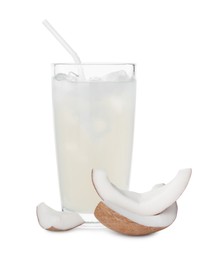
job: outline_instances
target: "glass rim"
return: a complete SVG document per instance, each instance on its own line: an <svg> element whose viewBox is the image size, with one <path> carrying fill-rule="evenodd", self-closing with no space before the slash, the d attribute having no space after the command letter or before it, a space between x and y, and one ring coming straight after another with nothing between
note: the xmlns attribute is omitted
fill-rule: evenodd
<svg viewBox="0 0 218 260"><path fill-rule="evenodd" d="M96 66L94 65L99 66L131 66L135 67L137 65L134 63L106 63L100 62L98 63L51 63L52 65L57 66L62 66L60 65L64 66L68 65L71 66L75 65L76 66Z"/></svg>

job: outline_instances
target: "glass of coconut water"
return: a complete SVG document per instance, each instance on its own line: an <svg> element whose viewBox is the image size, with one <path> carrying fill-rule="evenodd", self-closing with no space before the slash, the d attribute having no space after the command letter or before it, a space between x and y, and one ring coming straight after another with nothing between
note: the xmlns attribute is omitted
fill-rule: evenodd
<svg viewBox="0 0 218 260"><path fill-rule="evenodd" d="M136 84L135 75L135 64L72 64L53 64L52 89L55 133L58 170L62 209L68 211L75 211L83 215L86 221L92 221L93 212L100 199L94 190L91 179L91 171L95 168L102 169L106 171L111 181L121 189L127 189L129 183L133 137Z"/></svg>

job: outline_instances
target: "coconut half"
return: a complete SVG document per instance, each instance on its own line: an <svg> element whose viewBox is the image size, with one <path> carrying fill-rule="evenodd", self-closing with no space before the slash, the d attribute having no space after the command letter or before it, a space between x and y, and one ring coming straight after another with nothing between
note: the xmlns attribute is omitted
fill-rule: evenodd
<svg viewBox="0 0 218 260"><path fill-rule="evenodd" d="M178 173L172 181L165 185L158 185L158 188L153 189L150 191L142 193L138 193L129 191L125 191L120 189L110 182L105 172L101 170L92 170L92 181L96 191L103 201L109 202L121 208L138 215L146 216L152 216L160 213L171 206L181 195L185 189L188 183L191 176L192 170L190 169L182 169Z"/></svg>
<svg viewBox="0 0 218 260"><path fill-rule="evenodd" d="M109 202L100 202L96 208L94 213L96 218L105 226L114 231L127 235L135 236L146 235L159 231L166 228L173 223L176 218L177 214L177 206L176 202L171 206L160 214L152 216L141 216L128 211L113 204Z"/></svg>
<svg viewBox="0 0 218 260"><path fill-rule="evenodd" d="M60 212L53 209L49 207L44 203L42 203L37 206L36 210L38 221L41 227L47 230L52 231L66 231L74 228L84 223L84 221L77 212Z"/></svg>
<svg viewBox="0 0 218 260"><path fill-rule="evenodd" d="M103 201L105 202L100 202L96 208L94 213L97 219L104 225L112 230L123 234L130 235L134 236L145 235L159 231L171 225L175 221L177 214L178 207L176 201L168 208L162 212L156 215L152 216L144 216L136 214L118 206L114 204L109 201ZM125 195L131 198L139 198L139 194L133 193L125 190ZM153 190L158 189L164 186L164 184L158 184L153 187Z"/></svg>

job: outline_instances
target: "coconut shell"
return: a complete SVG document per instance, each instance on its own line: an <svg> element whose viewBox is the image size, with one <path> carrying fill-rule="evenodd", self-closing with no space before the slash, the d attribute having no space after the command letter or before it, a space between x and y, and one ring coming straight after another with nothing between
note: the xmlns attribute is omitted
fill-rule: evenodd
<svg viewBox="0 0 218 260"><path fill-rule="evenodd" d="M126 235L137 236L147 235L161 230L167 227L156 227L144 226L135 222L134 222L114 211L108 207L102 202L100 202L97 206L94 213L95 217L105 226L112 230Z"/></svg>

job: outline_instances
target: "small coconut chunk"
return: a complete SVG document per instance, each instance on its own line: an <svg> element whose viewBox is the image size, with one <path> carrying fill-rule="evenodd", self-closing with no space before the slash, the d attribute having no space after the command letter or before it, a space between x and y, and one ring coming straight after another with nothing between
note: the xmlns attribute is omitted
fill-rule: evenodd
<svg viewBox="0 0 218 260"><path fill-rule="evenodd" d="M37 206L36 210L38 221L41 227L47 230L52 231L64 231L72 229L84 223L84 221L78 213L74 212L60 212L53 209L49 207L44 203L42 203Z"/></svg>

